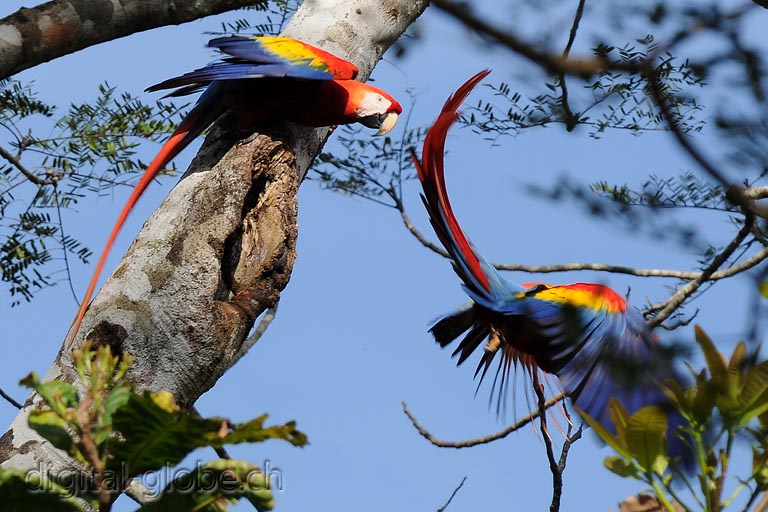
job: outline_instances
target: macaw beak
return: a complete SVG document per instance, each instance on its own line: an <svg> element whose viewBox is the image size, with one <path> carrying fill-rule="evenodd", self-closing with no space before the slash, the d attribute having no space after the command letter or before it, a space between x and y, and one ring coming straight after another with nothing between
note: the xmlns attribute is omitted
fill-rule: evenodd
<svg viewBox="0 0 768 512"><path fill-rule="evenodd" d="M388 134L395 126L397 122L398 118L398 114L394 112L389 112L384 115L379 127L379 129L375 134L376 136L380 136Z"/></svg>
<svg viewBox="0 0 768 512"><path fill-rule="evenodd" d="M368 116L359 120L360 123L370 128L377 128L378 130L375 134L376 136L387 135L395 126L398 119L398 114L394 112L387 112L389 113L379 114Z"/></svg>

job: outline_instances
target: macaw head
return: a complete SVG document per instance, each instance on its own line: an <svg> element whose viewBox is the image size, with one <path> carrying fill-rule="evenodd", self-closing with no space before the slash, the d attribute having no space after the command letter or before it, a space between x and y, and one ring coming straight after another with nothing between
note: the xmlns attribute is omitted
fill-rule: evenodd
<svg viewBox="0 0 768 512"><path fill-rule="evenodd" d="M399 115L402 111L402 107L394 98L384 91L368 84L352 81L344 81L344 87L349 91L349 102L347 108L351 110L348 114L366 127L377 129L376 135L384 135L390 132L396 124Z"/></svg>

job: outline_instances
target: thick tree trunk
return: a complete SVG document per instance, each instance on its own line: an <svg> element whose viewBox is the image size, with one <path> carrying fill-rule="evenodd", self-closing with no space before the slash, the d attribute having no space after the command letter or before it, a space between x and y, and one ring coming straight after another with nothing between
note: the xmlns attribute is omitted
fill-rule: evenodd
<svg viewBox="0 0 768 512"><path fill-rule="evenodd" d="M21 71L90 46L161 26L184 23L208 16L259 3L255 0L54 0L32 8L23 8L0 21L0 79L9 77Z"/></svg>
<svg viewBox="0 0 768 512"><path fill-rule="evenodd" d="M191 406L236 361L237 353L258 315L276 303L289 278L295 256L297 191L301 179L330 131L326 129L314 130L293 126L273 127L276 131L244 137L226 117L213 128L189 170L150 219L91 305L74 346L80 345L86 335L96 343L109 343L115 350L128 352L136 359L129 375L140 389L172 391L181 405ZM427 0L384 0L314 1L302 5L284 33L308 41L358 64L364 80L385 51L425 9ZM38 399L32 397L0 440L0 459L5 467L59 469L70 462L27 427L26 418ZM62 349L44 378L75 381L69 351Z"/></svg>

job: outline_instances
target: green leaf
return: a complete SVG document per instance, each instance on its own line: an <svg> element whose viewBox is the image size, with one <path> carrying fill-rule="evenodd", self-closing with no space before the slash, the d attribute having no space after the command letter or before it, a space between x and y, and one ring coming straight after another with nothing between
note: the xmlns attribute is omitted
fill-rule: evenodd
<svg viewBox="0 0 768 512"><path fill-rule="evenodd" d="M667 467L656 459L660 457L666 458L666 448L667 418L662 409L656 406L648 406L639 410L630 417L627 424L626 437L626 444L632 456L645 471L654 472L655 468L662 466Z"/></svg>
<svg viewBox="0 0 768 512"><path fill-rule="evenodd" d="M102 418L102 422L106 424L111 424L112 418L116 411L128 403L128 402L133 391L127 386L118 386L111 390L104 402L104 412Z"/></svg>
<svg viewBox="0 0 768 512"><path fill-rule="evenodd" d="M725 362L722 356L717 350L714 344L701 327L697 325L695 328L695 334L696 340L700 346L704 355L712 380L718 387L724 387L728 376Z"/></svg>
<svg viewBox="0 0 768 512"><path fill-rule="evenodd" d="M639 479L640 476L636 466L632 462L621 457L613 456L605 457L604 463L605 467L612 472L617 475L624 478L630 478Z"/></svg>
<svg viewBox="0 0 768 512"><path fill-rule="evenodd" d="M27 472L11 469L0 468L0 495L3 499L0 503L0 508L5 512L82 512L81 508L76 500L69 496L67 491L63 488L36 471Z"/></svg>
<svg viewBox="0 0 768 512"><path fill-rule="evenodd" d="M245 498L259 511L271 510L274 506L274 497L267 478L257 467L244 461L221 459L207 463L195 471L183 473L167 485L158 499L140 508L138 512L186 512L192 510L204 512L219 512L226 509L226 503Z"/></svg>
<svg viewBox="0 0 768 512"><path fill-rule="evenodd" d="M52 411L35 409L31 411L28 420L28 425L40 435L52 443L56 447L70 454L72 453L73 446L73 442L67 429L67 423L59 415Z"/></svg>
<svg viewBox="0 0 768 512"><path fill-rule="evenodd" d="M126 404L116 411L113 416L113 428L121 433L122 440L113 444L113 458L110 462L110 469L127 471L126 476L135 476L168 465L174 465L181 461L188 453L198 447L207 445L203 438L208 434L216 431L220 428L221 422L195 418L182 412L169 412L156 404L148 394L142 396L132 394Z"/></svg>
<svg viewBox="0 0 768 512"><path fill-rule="evenodd" d="M624 444L626 444L626 428L629 416L628 412L618 400L612 398L609 403L609 413L615 429L617 438Z"/></svg>
<svg viewBox="0 0 768 512"><path fill-rule="evenodd" d="M624 441L611 433L610 431L580 408L575 407L578 413L593 430L597 436L621 455L626 458L632 457Z"/></svg>
<svg viewBox="0 0 768 512"><path fill-rule="evenodd" d="M290 422L279 426L264 427L265 415L243 424L231 426L227 419L219 418L204 419L176 409L167 399L167 395L138 395L132 394L127 403L114 412L113 419L113 428L121 433L121 439L112 444L113 458L110 462L110 469L128 471L127 476L135 476L151 470L178 463L190 452L199 447L248 442L259 442L269 439L283 439L297 446L302 446L307 443L306 436L295 429L295 422Z"/></svg>
<svg viewBox="0 0 768 512"><path fill-rule="evenodd" d="M22 385L32 389L39 394L50 407L61 414L66 407L76 407L79 402L79 397L75 387L71 384L56 380L42 383L35 372L33 372L19 382Z"/></svg>
<svg viewBox="0 0 768 512"><path fill-rule="evenodd" d="M740 408L739 412L741 417L737 419L739 426L744 426L754 417L762 414L768 410L768 360L749 369L746 376L745 383L739 398Z"/></svg>
<svg viewBox="0 0 768 512"><path fill-rule="evenodd" d="M307 436L303 433L297 430L295 422L291 421L283 425L270 426L265 428L264 423L269 416L265 414L248 422L234 425L231 433L222 438L210 440L213 446L220 446L226 444L234 444L246 442L262 442L268 439L281 439L287 441L295 446L305 446L308 442Z"/></svg>

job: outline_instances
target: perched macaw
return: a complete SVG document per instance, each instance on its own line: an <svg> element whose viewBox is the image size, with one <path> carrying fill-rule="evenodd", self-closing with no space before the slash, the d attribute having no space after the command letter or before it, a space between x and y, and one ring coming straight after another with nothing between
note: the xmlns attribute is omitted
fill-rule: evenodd
<svg viewBox="0 0 768 512"><path fill-rule="evenodd" d="M461 338L453 354L461 365L487 339L475 376L480 375L481 382L497 353L501 355L495 378L501 377L499 389L501 399L511 371L519 365L528 373L541 372L556 375L561 388L577 407L610 428L608 400L615 396L631 413L647 405L667 406L666 399L656 384L668 378L679 379L668 358L662 356L654 334L644 321L640 312L628 305L626 299L605 285L586 283L555 285L532 283L520 285L510 283L477 252L462 230L451 208L444 179L444 149L447 132L458 116L457 110L470 92L490 71L486 70L479 73L463 84L445 104L441 113L426 135L421 162L413 155L423 190L422 198L435 232L452 259L454 269L462 281L471 303L436 322L429 330L442 348ZM683 441L670 435L671 454L679 455L686 451ZM678 424L681 419L673 414L670 420L671 428Z"/></svg>
<svg viewBox="0 0 768 512"><path fill-rule="evenodd" d="M378 130L376 135L383 135L392 130L402 109L399 103L386 92L367 84L355 81L359 69L354 64L301 41L284 37L250 37L233 36L213 39L207 45L228 55L202 68L151 86L147 91L177 88L166 96L182 96L205 89L195 105L149 165L124 206L102 252L87 290L68 334L71 344L80 326L111 248L128 215L148 185L165 166L196 137L226 111L234 111L241 126L249 126L258 121L286 121L312 127L359 123Z"/></svg>

